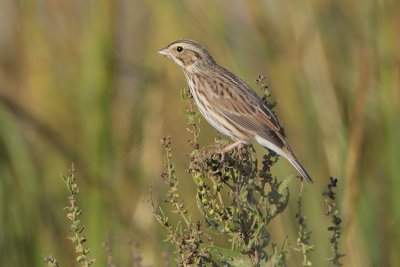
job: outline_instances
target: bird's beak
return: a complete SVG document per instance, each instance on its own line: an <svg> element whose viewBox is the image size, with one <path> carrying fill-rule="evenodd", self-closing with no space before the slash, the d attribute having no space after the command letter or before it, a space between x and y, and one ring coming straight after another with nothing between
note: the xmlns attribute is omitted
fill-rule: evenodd
<svg viewBox="0 0 400 267"><path fill-rule="evenodd" d="M163 48L159 50L158 49L158 53L164 56L168 57L170 54L168 48Z"/></svg>

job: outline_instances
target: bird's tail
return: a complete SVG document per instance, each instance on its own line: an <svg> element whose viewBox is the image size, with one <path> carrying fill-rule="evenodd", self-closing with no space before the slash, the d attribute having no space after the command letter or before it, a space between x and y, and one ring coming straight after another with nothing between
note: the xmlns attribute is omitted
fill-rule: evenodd
<svg viewBox="0 0 400 267"><path fill-rule="evenodd" d="M308 183L313 183L313 180L304 168L299 162L294 155L290 153L287 153L283 156L288 159L288 160L294 167L302 176Z"/></svg>
<svg viewBox="0 0 400 267"><path fill-rule="evenodd" d="M284 144L283 148L278 146L272 142L264 138L257 135L256 134L255 139L256 141L263 146L274 151L279 155L285 157L294 167L303 177L307 182L312 183L313 183L313 180L299 162L294 155L290 147L287 142L283 139Z"/></svg>

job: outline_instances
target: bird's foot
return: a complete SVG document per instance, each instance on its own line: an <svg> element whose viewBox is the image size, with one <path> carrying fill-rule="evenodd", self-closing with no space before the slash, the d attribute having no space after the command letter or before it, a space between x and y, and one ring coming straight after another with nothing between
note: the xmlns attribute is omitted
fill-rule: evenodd
<svg viewBox="0 0 400 267"><path fill-rule="evenodd" d="M215 152L221 155L221 162L224 162L225 158L225 154L231 150L237 147L238 151L239 150L244 147L245 144L241 141L237 141L232 144L228 145L223 148L219 148L215 150Z"/></svg>

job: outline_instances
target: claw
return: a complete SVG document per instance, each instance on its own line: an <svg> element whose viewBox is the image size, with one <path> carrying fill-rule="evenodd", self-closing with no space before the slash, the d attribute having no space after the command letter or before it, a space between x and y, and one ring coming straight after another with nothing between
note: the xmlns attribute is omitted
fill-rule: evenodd
<svg viewBox="0 0 400 267"><path fill-rule="evenodd" d="M224 162L225 158L225 153L223 150L219 152L221 155L221 162Z"/></svg>

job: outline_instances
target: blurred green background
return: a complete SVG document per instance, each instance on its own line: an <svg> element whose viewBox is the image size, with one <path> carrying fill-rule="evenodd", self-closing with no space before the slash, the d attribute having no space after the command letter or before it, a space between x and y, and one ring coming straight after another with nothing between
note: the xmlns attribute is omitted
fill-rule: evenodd
<svg viewBox="0 0 400 267"><path fill-rule="evenodd" d="M171 135L177 167L185 199L196 217L195 187L184 171L189 161L184 154L190 152L180 92L186 85L183 75L176 65L157 55L156 51L176 39L185 38L196 40L208 48L219 63L236 73L257 90L254 80L260 74L267 74L273 98L279 101L277 112L294 150L317 183L306 187L305 210L316 248L312 256L313 266L329 266L326 260L330 255L327 227L329 220L325 215L322 193L331 175L339 178L339 206L344 219L341 251L346 253L345 266L400 266L400 4L398 0L271 1L138 1L91 1L51 0L23 1L0 0L0 266L44 266L43 257L52 254L65 266L72 266L75 258L72 245L67 239L68 225L63 208L66 204L67 193L61 176L74 161L81 189L79 203L83 210L82 222L85 226L92 257L97 259L96 266L106 266L106 256L102 243L108 239L117 266L129 266L132 256L131 241L138 242L146 265L160 266L162 262L160 254L169 248L163 242L164 233L154 220L151 206L148 202L150 183L154 183L155 198L161 202L164 185L158 176L162 169L163 154L159 141L162 135ZM273 239L279 242L288 234L290 241L295 242L297 227L294 216L299 183L293 180L291 206L272 228ZM202 120L201 145L211 145L217 133ZM289 164L282 159L273 171L282 178L297 173ZM263 150L256 146L260 158Z"/></svg>

